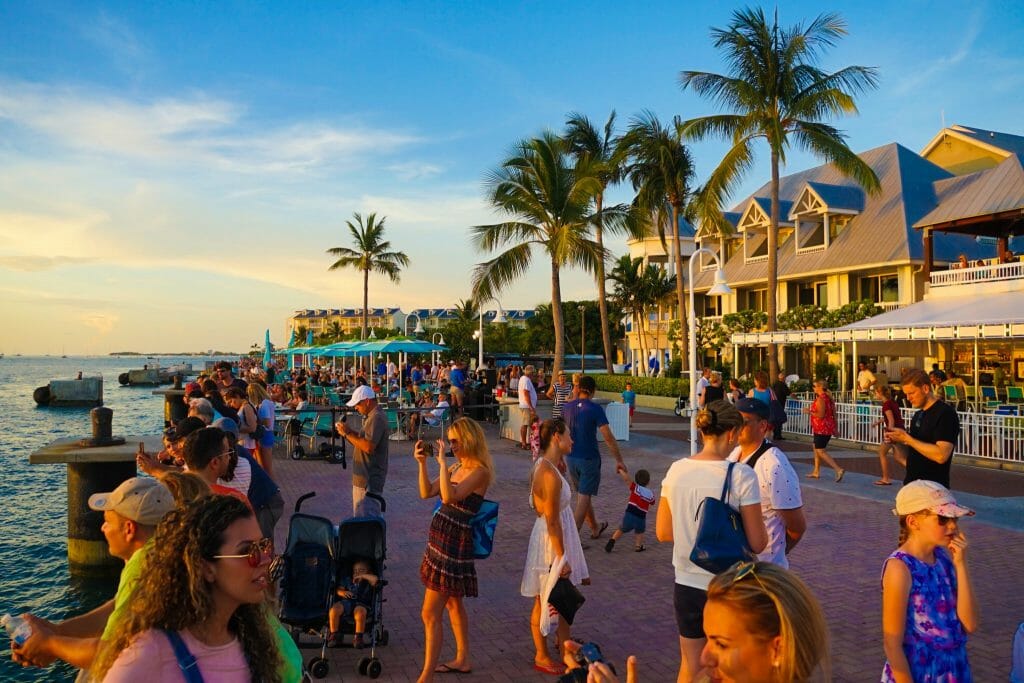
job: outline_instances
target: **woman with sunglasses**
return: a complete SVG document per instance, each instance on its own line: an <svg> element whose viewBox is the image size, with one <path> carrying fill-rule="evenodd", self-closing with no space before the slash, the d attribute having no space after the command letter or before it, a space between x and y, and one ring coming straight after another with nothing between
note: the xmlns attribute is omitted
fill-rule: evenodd
<svg viewBox="0 0 1024 683"><path fill-rule="evenodd" d="M494 466L483 431L473 419L463 417L455 420L447 430L448 441L457 461L449 467L445 457L447 449L443 440L437 440L435 456L439 467L439 476L431 480L427 471L427 459L430 454L429 445L421 440L416 442L414 453L419 469L419 492L422 499L439 496L442 504L431 520L427 546L420 568L420 577L426 589L421 613L425 632L425 657L419 683L432 681L434 673L469 673L472 669L469 651L469 626L463 598L478 596L478 587L474 561L471 519L479 511L488 487L494 480ZM456 645L455 657L450 662L438 664L442 642L442 616L447 607Z"/></svg>
<svg viewBox="0 0 1024 683"><path fill-rule="evenodd" d="M895 511L899 519L899 547L884 561L882 576L883 643L887 659L880 679L884 682L939 681L958 683L973 680L966 648L967 634L976 631L979 615L966 560L968 544L965 536L958 526L959 518L975 514L971 510L958 504L952 494L943 485L927 480L916 480L902 487L896 497Z"/></svg>
<svg viewBox="0 0 1024 683"><path fill-rule="evenodd" d="M201 498L186 509L172 510L158 526L130 604L130 612L104 644L92 672L93 679L112 683L144 681L183 680L182 668L192 656L204 681L280 681L282 660L267 603L268 571L272 550L272 540L263 538L251 510L235 498L214 495Z"/></svg>
<svg viewBox="0 0 1024 683"><path fill-rule="evenodd" d="M806 584L794 574L774 564L765 562L737 564L714 578L709 585L703 619L707 642L701 654L700 662L704 669L696 680L706 680L755 683L806 682L821 668L824 680L831 680L828 661L828 630L822 609Z"/></svg>
<svg viewBox="0 0 1024 683"><path fill-rule="evenodd" d="M673 565L675 570L674 605L678 629L681 660L678 681L691 681L697 669L700 654L706 643L703 621L704 606L707 599L707 588L714 575L690 561L699 526L701 502L707 497L720 498L730 465L726 459L736 443L744 423L742 416L734 405L719 399L698 412L694 422L702 435L703 449L695 455L678 460L671 465L663 481L656 519L656 535L660 542L673 542ZM727 504L740 513L748 545L755 554L763 551L769 540L761 511L759 486L756 474L749 466L739 463L732 468Z"/></svg>

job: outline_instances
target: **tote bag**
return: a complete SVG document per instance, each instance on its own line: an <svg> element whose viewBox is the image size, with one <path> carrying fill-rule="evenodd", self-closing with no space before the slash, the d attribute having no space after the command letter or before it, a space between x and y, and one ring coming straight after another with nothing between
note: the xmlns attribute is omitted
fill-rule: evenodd
<svg viewBox="0 0 1024 683"><path fill-rule="evenodd" d="M474 559L487 559L493 551L494 537L498 520L499 504L494 501L484 499L479 510L471 519ZM434 515L441 508L442 503L439 497L433 511Z"/></svg>
<svg viewBox="0 0 1024 683"><path fill-rule="evenodd" d="M735 463L729 462L720 498L706 497L698 507L694 521L700 520L694 546L689 556L692 563L714 574L718 574L738 562L756 559L748 545L740 514L726 503L731 485L731 474Z"/></svg>

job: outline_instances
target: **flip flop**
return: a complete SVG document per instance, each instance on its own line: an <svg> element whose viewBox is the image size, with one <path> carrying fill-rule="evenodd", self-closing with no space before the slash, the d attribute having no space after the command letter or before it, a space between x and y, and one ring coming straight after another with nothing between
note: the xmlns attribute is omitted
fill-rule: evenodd
<svg viewBox="0 0 1024 683"><path fill-rule="evenodd" d="M605 521L600 524L599 528L596 533L591 533L589 537L593 540L599 539L605 531L609 525L607 521Z"/></svg>
<svg viewBox="0 0 1024 683"><path fill-rule="evenodd" d="M815 474L808 474L804 476L807 478L814 479L819 479L821 475Z"/></svg>
<svg viewBox="0 0 1024 683"><path fill-rule="evenodd" d="M893 482L889 481L887 481L877 480L872 483L877 486L891 486Z"/></svg>
<svg viewBox="0 0 1024 683"><path fill-rule="evenodd" d="M545 665L534 663L533 668L539 672L557 676L560 676L564 674L566 669L564 665Z"/></svg>
<svg viewBox="0 0 1024 683"><path fill-rule="evenodd" d="M442 663L437 666L434 671L436 673L468 674L472 673L472 669L460 669L453 667L448 664Z"/></svg>
<svg viewBox="0 0 1024 683"><path fill-rule="evenodd" d="M842 480L844 476L846 471L845 469L841 469L836 473L835 478L835 483L840 483Z"/></svg>

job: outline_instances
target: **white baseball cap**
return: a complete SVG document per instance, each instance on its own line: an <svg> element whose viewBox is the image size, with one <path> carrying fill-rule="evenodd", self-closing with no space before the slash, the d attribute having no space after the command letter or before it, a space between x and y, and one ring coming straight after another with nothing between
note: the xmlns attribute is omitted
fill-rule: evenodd
<svg viewBox="0 0 1024 683"><path fill-rule="evenodd" d="M897 515L907 515L922 512L927 510L941 516L957 518L965 516L974 516L974 511L958 504L950 491L939 483L927 480L915 480L903 486L896 496L896 508L892 511Z"/></svg>
<svg viewBox="0 0 1024 683"><path fill-rule="evenodd" d="M354 407L364 400L375 399L376 396L372 388L366 385L360 385L354 390L350 400L345 404L349 407Z"/></svg>

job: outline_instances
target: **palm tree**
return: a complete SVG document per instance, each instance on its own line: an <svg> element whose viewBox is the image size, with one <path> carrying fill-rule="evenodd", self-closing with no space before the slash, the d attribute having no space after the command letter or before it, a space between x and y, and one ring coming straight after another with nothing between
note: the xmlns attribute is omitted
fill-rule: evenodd
<svg viewBox="0 0 1024 683"><path fill-rule="evenodd" d="M780 164L785 164L787 150L794 144L832 164L871 193L879 191L879 182L872 169L848 148L843 133L822 121L828 118L858 113L853 96L877 86L877 69L853 65L830 73L815 66L821 52L846 34L846 24L838 14L821 14L809 24L779 29L777 15L769 25L762 9L745 9L736 11L728 28L711 30L715 47L721 49L730 68L727 75L684 70L679 78L683 89L691 88L698 94L736 112L695 118L679 126L685 138L700 139L713 135L731 138L732 146L704 185L704 204L718 207L753 163L753 141L764 137L769 146L771 163L771 213L768 234L767 330L776 330L778 265L779 184ZM769 345L770 377L778 373L778 346Z"/></svg>
<svg viewBox="0 0 1024 683"><path fill-rule="evenodd" d="M474 226L472 230L474 247L488 252L510 244L504 252L476 267L473 276L474 300L486 300L525 274L532 261L534 246L539 247L550 263L552 296L551 303L555 337L554 373L562 368L564 360L564 321L561 302L560 271L567 266L579 266L592 273L606 256L605 250L588 236L592 227L599 218L608 226L625 221L627 212L618 207L606 208L599 213L593 210L594 198L603 189L589 157L572 158L567 142L551 132L546 132L539 137L518 142L509 157L487 178L488 198L492 205L509 219L498 224Z"/></svg>
<svg viewBox="0 0 1024 683"><path fill-rule="evenodd" d="M613 133L616 114L612 111L602 131L598 130L586 116L573 112L568 117L564 136L574 156L578 159L587 157L596 164L595 171L602 189L595 196L595 211L599 217L603 208L604 194L608 186L620 182L624 175L626 157L617 137ZM598 290L598 305L601 323L603 348L607 374L611 374L613 361L610 323L606 301L605 262L601 259L594 274ZM594 241L603 249L604 221L598 218L594 227ZM642 237L643 225L637 221L627 225L633 236Z"/></svg>
<svg viewBox="0 0 1024 683"><path fill-rule="evenodd" d="M654 114L648 111L635 118L621 141L630 158L628 173L637 196L635 201L638 207L654 215L658 232L664 244L664 234L667 222L672 234L672 259L676 275L677 316L680 322L682 347L687 349L686 309L679 230L679 218L685 214L692 195L691 185L695 174L693 161L689 151L682 143L679 131L680 119L676 118L672 129L663 126Z"/></svg>
<svg viewBox="0 0 1024 683"><path fill-rule="evenodd" d="M329 267L331 271L344 268L355 268L363 273L363 301L361 335L359 339L366 339L368 332L368 278L371 271L386 275L395 283L399 283L401 268L408 266L410 261L405 253L392 250L391 242L383 239L386 216L378 221L375 213L368 214L365 221L359 213L353 213L354 221L346 221L355 249L344 247L329 248L326 253L339 258Z"/></svg>
<svg viewBox="0 0 1024 683"><path fill-rule="evenodd" d="M675 292L677 278L656 265L650 264L644 267L642 258L623 255L616 261L609 278L613 283L613 297L623 310L631 315L633 326L637 333L641 356L645 361L649 355L645 346L645 330L650 333L649 312L663 302ZM647 366L645 362L640 364L640 368L643 373L647 373Z"/></svg>

